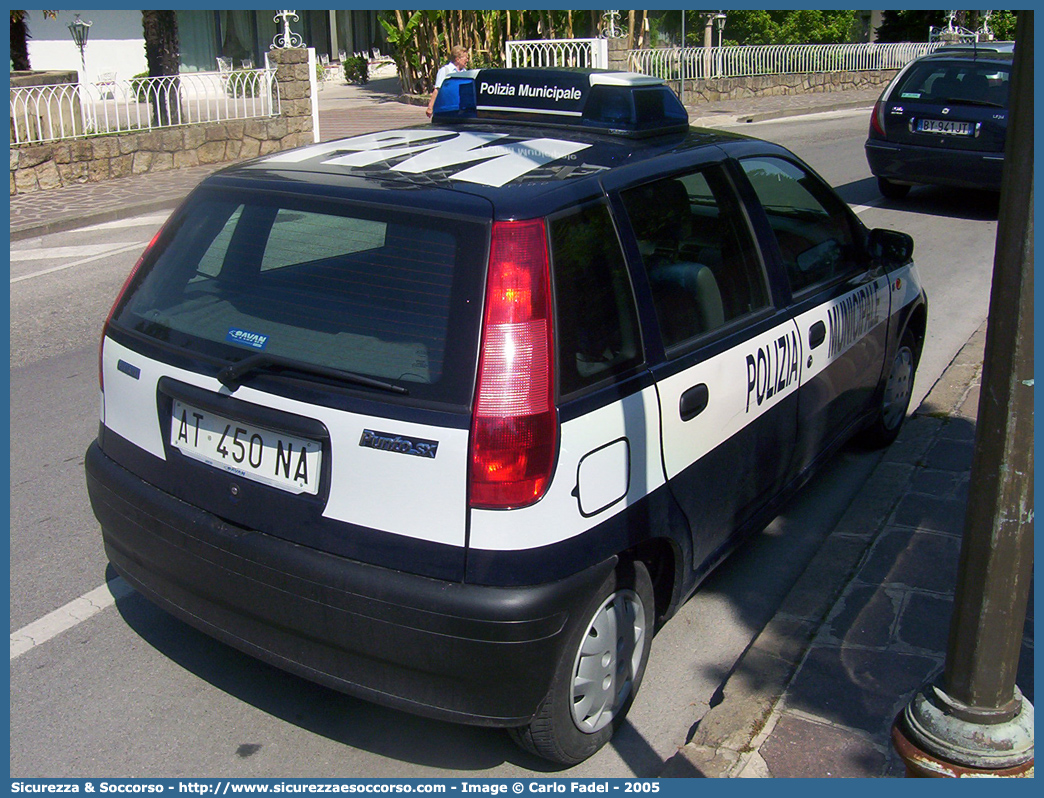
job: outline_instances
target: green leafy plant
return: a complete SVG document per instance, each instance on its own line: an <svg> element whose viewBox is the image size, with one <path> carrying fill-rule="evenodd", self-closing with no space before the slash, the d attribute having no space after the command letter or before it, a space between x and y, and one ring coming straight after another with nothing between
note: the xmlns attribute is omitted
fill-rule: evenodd
<svg viewBox="0 0 1044 798"><path fill-rule="evenodd" d="M1018 12L1009 10L994 11L988 23L997 40L1005 41L1014 39L1017 16Z"/></svg>
<svg viewBox="0 0 1044 798"><path fill-rule="evenodd" d="M468 67L470 69L481 69L499 67L504 66L503 59L485 51L471 51Z"/></svg>
<svg viewBox="0 0 1044 798"><path fill-rule="evenodd" d="M365 56L347 56L342 63L345 81L349 83L357 83L364 84L368 83L369 77L368 73L369 63Z"/></svg>
<svg viewBox="0 0 1044 798"><path fill-rule="evenodd" d="M397 25L380 16L379 21L385 30L387 42L392 49L393 55L404 90L410 93L424 90L425 82L419 75L420 63L420 53L416 32L422 18L422 12L417 10L407 20L403 20L401 11L395 11Z"/></svg>

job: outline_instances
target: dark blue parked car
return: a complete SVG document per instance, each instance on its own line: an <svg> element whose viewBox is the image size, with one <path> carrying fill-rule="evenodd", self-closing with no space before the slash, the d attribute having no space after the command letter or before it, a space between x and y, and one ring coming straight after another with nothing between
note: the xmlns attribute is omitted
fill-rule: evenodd
<svg viewBox="0 0 1044 798"><path fill-rule="evenodd" d="M883 195L895 199L904 197L912 185L926 184L1000 191L1009 103L1009 83L1013 54L1012 43L946 46L911 63L889 84L875 106L865 147L868 163Z"/></svg>

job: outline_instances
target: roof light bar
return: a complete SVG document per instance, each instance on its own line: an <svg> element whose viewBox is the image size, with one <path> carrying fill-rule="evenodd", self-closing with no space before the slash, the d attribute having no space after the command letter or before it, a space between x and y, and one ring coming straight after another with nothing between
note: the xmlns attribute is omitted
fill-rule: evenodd
<svg viewBox="0 0 1044 798"><path fill-rule="evenodd" d="M432 121L443 123L501 120L524 123L576 126L632 136L646 136L683 131L688 128L688 115L678 98L662 79L631 73L589 70L544 69L484 69L455 73L445 80L437 96Z"/></svg>

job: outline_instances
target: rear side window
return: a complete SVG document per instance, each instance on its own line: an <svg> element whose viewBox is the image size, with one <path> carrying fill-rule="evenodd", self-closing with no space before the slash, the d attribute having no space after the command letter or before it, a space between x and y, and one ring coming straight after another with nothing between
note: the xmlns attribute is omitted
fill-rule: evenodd
<svg viewBox="0 0 1044 798"><path fill-rule="evenodd" d="M649 281L665 347L670 349L724 326L736 319L767 307L770 303L763 270L745 216L720 166L646 184L624 192L622 198L632 225Z"/></svg>
<svg viewBox="0 0 1044 798"><path fill-rule="evenodd" d="M487 236L485 225L414 213L377 211L372 208L252 196L208 195L187 212L172 239L131 292L113 320L125 327L229 363L262 352L312 365L352 372L404 385L413 396L465 404L472 389L482 268Z"/></svg>
<svg viewBox="0 0 1044 798"><path fill-rule="evenodd" d="M891 95L892 102L912 101L959 105L961 104L1006 107L1008 102L1009 70L1005 67L985 62L940 62L926 61L913 65Z"/></svg>
<svg viewBox="0 0 1044 798"><path fill-rule="evenodd" d="M607 206L597 205L551 221L550 227L551 249L556 307L560 392L565 395L617 376L641 363L643 358L633 293L615 230Z"/></svg>

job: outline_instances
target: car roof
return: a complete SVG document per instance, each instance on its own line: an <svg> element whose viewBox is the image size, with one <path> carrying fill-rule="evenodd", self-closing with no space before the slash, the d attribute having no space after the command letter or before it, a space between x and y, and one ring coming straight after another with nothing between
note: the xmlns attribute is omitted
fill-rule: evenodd
<svg viewBox="0 0 1044 798"><path fill-rule="evenodd" d="M971 61L986 61L1009 65L1013 62L1014 48L1005 48L988 44L977 45L969 44L967 45L946 45L927 55L921 57L916 61L935 61L948 60Z"/></svg>
<svg viewBox="0 0 1044 798"><path fill-rule="evenodd" d="M977 53L1014 53L1015 41L995 41L993 42L975 42L948 44L942 46L935 51L937 53L948 53L966 51Z"/></svg>
<svg viewBox="0 0 1044 798"><path fill-rule="evenodd" d="M494 122L464 126L422 125L313 144L236 164L210 176L203 185L251 185L261 189L319 190L330 193L382 191L387 201L398 202L387 191L440 194L431 201L451 201L449 195L467 194L484 198L496 208L498 218L532 215L534 206L544 215L602 193L600 179L609 170L634 165L650 177L669 171L676 155L691 163L693 151L706 150L709 157L725 158L720 148L743 141L755 147L759 141L741 134L691 127L683 132L637 139L584 130ZM766 152L780 149L762 141Z"/></svg>

